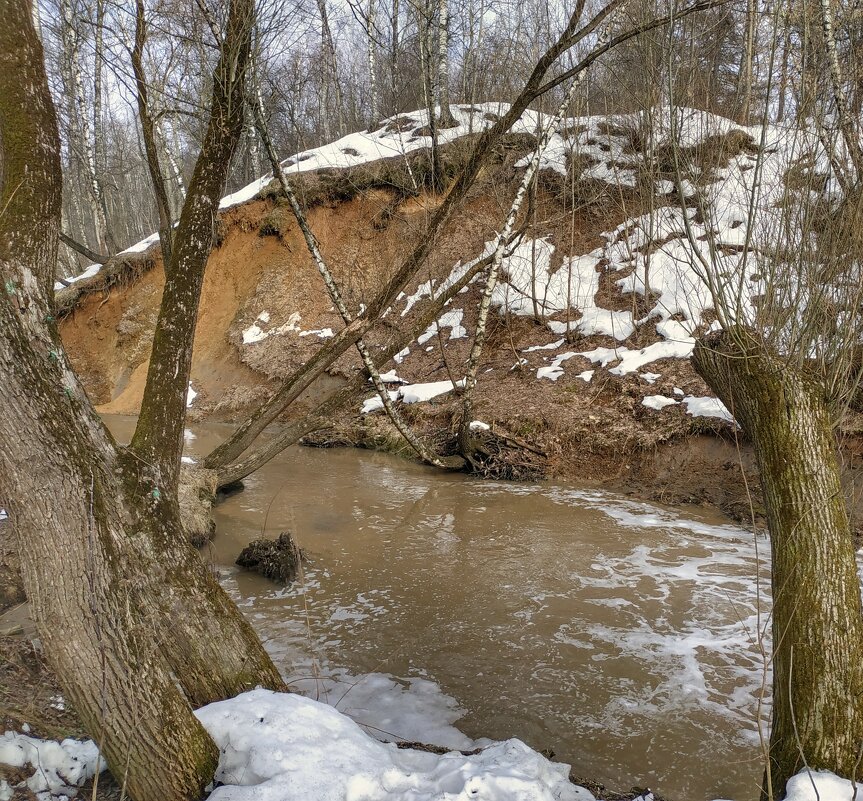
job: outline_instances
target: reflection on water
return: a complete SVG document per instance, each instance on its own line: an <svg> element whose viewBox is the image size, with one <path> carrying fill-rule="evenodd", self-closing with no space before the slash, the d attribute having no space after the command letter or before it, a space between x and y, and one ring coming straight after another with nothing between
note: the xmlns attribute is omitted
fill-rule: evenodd
<svg viewBox="0 0 863 801"><path fill-rule="evenodd" d="M359 451L292 448L246 482L246 489L216 507L218 533L208 555L223 571L224 583L252 621L288 679L308 693L332 691L322 678L344 671L433 680L465 710L457 725L469 737L519 738L572 764L574 772L622 789L638 782L679 801L728 797L742 800L756 798L760 773L755 718L763 674L757 631L766 625L769 599L762 597L759 618L755 576L767 577L766 542L744 531L693 511L675 512L605 493L556 484L526 485L488 482L440 473L381 454ZM233 567L233 561L248 540L291 529L310 559L302 582L285 589ZM205 425L186 443L189 455L205 454L228 430ZM355 688L356 699L375 696L377 677L365 692ZM410 739L434 739L412 732L392 732ZM122 430L129 422L113 419L112 427Z"/></svg>

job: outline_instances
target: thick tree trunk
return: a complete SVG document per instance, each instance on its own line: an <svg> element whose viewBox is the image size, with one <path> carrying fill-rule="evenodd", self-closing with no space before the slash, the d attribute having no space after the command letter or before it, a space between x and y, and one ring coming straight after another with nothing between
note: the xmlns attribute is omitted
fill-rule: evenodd
<svg viewBox="0 0 863 801"><path fill-rule="evenodd" d="M0 490L10 501L11 523L18 539L27 594L47 655L66 693L101 746L113 770L135 799L200 798L216 764L219 752L193 715L161 657L152 633L152 622L135 615L136 583L149 580L125 562L123 543L124 511L118 498L116 450L69 368L50 311L60 209L61 182L57 126L43 67L42 49L32 27L28 2L1 0L0 9L5 24L0 28L0 206L5 210L0 225L0 331Z"/></svg>
<svg viewBox="0 0 863 801"><path fill-rule="evenodd" d="M749 331L738 330L698 340L694 356L694 367L734 415L753 444L757 456L771 540L773 605L773 718L770 741L770 769L765 778L765 792L781 798L787 779L806 765L814 769L827 769L846 777L862 777L859 754L863 738L863 614L852 536L840 481L835 436L821 385L780 359Z"/></svg>

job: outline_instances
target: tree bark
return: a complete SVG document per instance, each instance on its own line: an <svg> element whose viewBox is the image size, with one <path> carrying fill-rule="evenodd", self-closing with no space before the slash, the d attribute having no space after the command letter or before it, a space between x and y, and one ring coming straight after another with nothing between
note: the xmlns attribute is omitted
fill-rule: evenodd
<svg viewBox="0 0 863 801"><path fill-rule="evenodd" d="M200 293L213 236L216 216L231 159L242 132L246 74L249 58L254 9L253 0L232 0L232 10L219 61L214 71L211 115L200 154L197 160L173 244L172 257L164 266L166 279L139 419L130 447L153 468L164 486L176 487L182 451L187 392Z"/></svg>
<svg viewBox="0 0 863 801"><path fill-rule="evenodd" d="M376 0L368 0L366 23L367 43L367 55L369 78L369 105L368 116L370 129L379 122L379 107L377 73L376 52Z"/></svg>
<svg viewBox="0 0 863 801"><path fill-rule="evenodd" d="M781 797L788 779L805 766L861 779L859 753L863 739L863 617L852 536L840 480L836 442L822 385L775 355L749 330L736 329L698 340L694 355L694 367L731 411L755 447L771 540L773 608L773 708L769 768L765 776L764 794Z"/></svg>
<svg viewBox="0 0 863 801"><path fill-rule="evenodd" d="M449 17L448 0L438 0L438 65L439 123L442 128L448 128L453 127L457 124L451 112L450 105L449 83L450 79L449 60Z"/></svg>
<svg viewBox="0 0 863 801"><path fill-rule="evenodd" d="M160 165L158 151L156 126L149 98L149 89L143 62L147 36L147 25L143 0L136 0L136 7L134 44L130 54L135 82L137 107L147 165L152 182L159 220L159 233L163 262L166 266L172 262L173 254L173 222L170 200L165 180Z"/></svg>
<svg viewBox="0 0 863 801"><path fill-rule="evenodd" d="M197 644L183 642L192 629L179 618L204 600L203 614L214 613L213 601L220 593L225 614L205 618L192 625L216 638L205 656L216 659L226 645L217 635L249 628L189 546L180 539L158 496L138 485L140 461L119 450L94 411L70 367L51 312L60 212L61 179L57 125L44 71L42 49L32 27L29 4L20 0L0 0L0 187L0 331L0 493L9 500L10 522L18 541L27 596L48 659L68 696L117 777L135 801L202 798L216 768L218 750L191 711L192 685L203 696L198 675L210 670L221 680L226 662L234 660L233 692L258 683L281 686L270 661L259 663L260 644L251 636L252 655L230 643L216 668L203 661L191 664ZM182 675L186 660L193 669L192 676ZM172 542L167 553L158 547L166 539ZM208 597L198 595L202 585L210 589Z"/></svg>

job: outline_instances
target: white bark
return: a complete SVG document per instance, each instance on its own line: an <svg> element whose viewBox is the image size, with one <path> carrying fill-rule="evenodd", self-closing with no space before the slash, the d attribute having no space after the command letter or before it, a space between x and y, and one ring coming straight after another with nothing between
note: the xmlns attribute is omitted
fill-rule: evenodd
<svg viewBox="0 0 863 801"><path fill-rule="evenodd" d="M376 53L375 39L376 35L375 26L376 10L375 6L376 0L369 0L366 23L367 35L367 54L369 77L369 125L374 126L379 120L379 106L377 76Z"/></svg>
<svg viewBox="0 0 863 801"><path fill-rule="evenodd" d="M437 83L438 87L439 117L440 124L444 127L452 127L455 123L450 108L449 85L449 23L448 0L438 0L438 78Z"/></svg>
<svg viewBox="0 0 863 801"><path fill-rule="evenodd" d="M835 27L831 0L820 0L822 27L830 75L839 124L856 176L849 183L856 186L863 181L863 153L857 128L849 110L835 35Z"/></svg>
<svg viewBox="0 0 863 801"><path fill-rule="evenodd" d="M71 85L67 88L73 92L74 102L71 106L70 133L73 138L73 148L79 157L88 187L87 195L95 231L98 249L103 252L114 250L112 239L109 232L102 188L97 176L96 159L91 134L81 68L77 26L70 0L61 0L62 33L64 56L67 61L68 78Z"/></svg>

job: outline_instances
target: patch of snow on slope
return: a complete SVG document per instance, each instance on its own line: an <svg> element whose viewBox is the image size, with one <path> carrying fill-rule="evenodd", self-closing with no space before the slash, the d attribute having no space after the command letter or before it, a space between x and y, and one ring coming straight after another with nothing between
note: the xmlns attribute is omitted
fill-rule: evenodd
<svg viewBox="0 0 863 801"><path fill-rule="evenodd" d="M580 319L568 323L551 321L547 324L554 333L578 332L586 336L601 334L623 341L634 332L634 325L630 311L613 311L595 306L595 296L599 286L599 274L597 270L602 255L601 251L565 258L560 268L552 272L551 263L555 248L547 239L523 240L501 263L502 276L492 295L492 303L503 311L519 315L539 315L548 316L569 310L580 312Z"/></svg>
<svg viewBox="0 0 863 801"><path fill-rule="evenodd" d="M642 404L644 406L658 411L670 405L675 405L680 402L662 395L651 395L643 397Z"/></svg>
<svg viewBox="0 0 863 801"><path fill-rule="evenodd" d="M464 310L456 309L444 313L436 322L431 324L422 335L418 336L417 343L422 345L444 328L450 328L449 340L453 340L467 337L467 332L465 328L462 324Z"/></svg>
<svg viewBox="0 0 863 801"><path fill-rule="evenodd" d="M694 417L714 417L722 419L735 424L734 417L723 403L719 399L711 397L703 397L687 396L682 399L682 403L686 405L688 414Z"/></svg>
<svg viewBox="0 0 863 801"><path fill-rule="evenodd" d="M593 801L592 794L568 782L569 766L552 763L516 739L492 744L474 756L464 756L457 752L437 755L381 743L366 735L354 721L328 706L294 694L282 694L260 689L199 709L196 714L222 751L216 779L223 784L209 797L214 801L306 801L311 797L319 801L386 801L411 797L415 801L444 801L461 797L485 801Z"/></svg>
<svg viewBox="0 0 863 801"><path fill-rule="evenodd" d="M190 380L188 385L186 403L187 408L191 407L193 402L198 394L194 389Z"/></svg>
<svg viewBox="0 0 863 801"><path fill-rule="evenodd" d="M290 315L286 323L273 329L264 328L270 323L270 313L265 311L260 313L253 324L242 332L243 345L254 344L274 335L280 335L292 331L299 331L299 322L301 318L299 312L295 312ZM300 336L312 334L316 334L322 338L333 335L331 329L322 329L318 331L301 332Z"/></svg>
<svg viewBox="0 0 863 801"><path fill-rule="evenodd" d="M389 391L389 396L393 401L400 400L406 404L425 402L453 390L455 387L464 387L464 378L454 384L448 380L433 382L405 385L396 390ZM363 401L360 413L364 414L383 409L383 403L380 396L376 395Z"/></svg>

